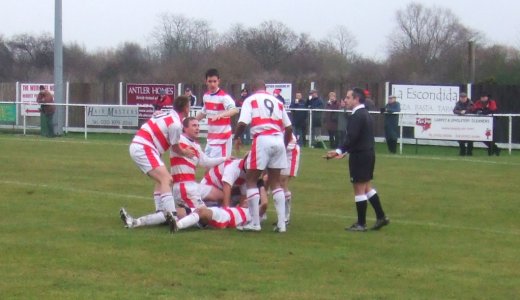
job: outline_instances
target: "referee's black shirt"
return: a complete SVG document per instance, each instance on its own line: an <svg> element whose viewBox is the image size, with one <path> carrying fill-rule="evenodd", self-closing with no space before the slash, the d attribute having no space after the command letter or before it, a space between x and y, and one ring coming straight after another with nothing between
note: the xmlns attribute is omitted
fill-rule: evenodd
<svg viewBox="0 0 520 300"><path fill-rule="evenodd" d="M345 142L339 149L343 152L353 153L369 151L374 151L374 142L373 123L370 115L364 105L359 105L353 109L353 114L349 117L347 125L347 133Z"/></svg>

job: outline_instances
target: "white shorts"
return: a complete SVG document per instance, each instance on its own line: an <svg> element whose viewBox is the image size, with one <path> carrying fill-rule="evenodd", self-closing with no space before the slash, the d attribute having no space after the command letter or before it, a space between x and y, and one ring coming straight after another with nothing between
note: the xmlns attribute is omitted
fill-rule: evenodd
<svg viewBox="0 0 520 300"><path fill-rule="evenodd" d="M207 224L215 228L223 228L236 227L236 225L241 225L245 224L251 220L251 216L248 208L234 207L225 208L217 207L209 207L210 210L212 210L212 219Z"/></svg>
<svg viewBox="0 0 520 300"><path fill-rule="evenodd" d="M261 135L254 138L249 155L247 156L246 165L246 169L266 170L266 168L275 169L283 169L287 168L287 158L285 145L282 135Z"/></svg>
<svg viewBox="0 0 520 300"><path fill-rule="evenodd" d="M201 183L199 185L199 189L201 198L204 199L208 196L211 191L213 187L214 186L205 183L205 179L202 179Z"/></svg>
<svg viewBox="0 0 520 300"><path fill-rule="evenodd" d="M298 172L300 160L300 148L297 144L296 147L290 150L286 150L287 157L288 167L284 169L281 171L281 175L285 176L296 177Z"/></svg>
<svg viewBox="0 0 520 300"><path fill-rule="evenodd" d="M190 182L182 182L174 183L173 188L173 195L177 206L183 206L188 207L192 209L196 209L196 208L205 206L204 202L201 200L199 187L199 183L188 181Z"/></svg>
<svg viewBox="0 0 520 300"><path fill-rule="evenodd" d="M205 150L205 154L209 157L213 158L220 157L226 157L231 155L232 151L232 139L230 138L223 144L207 144Z"/></svg>
<svg viewBox="0 0 520 300"><path fill-rule="evenodd" d="M156 168L164 165L160 155L157 149L144 145L136 143L131 143L129 149L130 155L133 160L142 172L147 173Z"/></svg>

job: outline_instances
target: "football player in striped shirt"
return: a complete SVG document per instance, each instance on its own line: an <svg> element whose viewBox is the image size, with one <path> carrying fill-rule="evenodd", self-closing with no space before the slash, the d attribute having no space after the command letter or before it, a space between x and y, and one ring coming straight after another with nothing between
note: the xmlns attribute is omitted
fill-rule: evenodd
<svg viewBox="0 0 520 300"><path fill-rule="evenodd" d="M161 158L162 154L171 147L184 156L192 158L195 154L192 149L181 149L179 146L180 137L182 132L182 125L181 120L188 115L190 107L189 99L184 96L177 97L173 104L174 109L167 112L159 112L153 115L137 132L133 139L129 149L131 157L142 172L146 174L155 181L153 197L155 202L156 212L138 219L134 219L128 214L124 208L120 208L120 217L127 228L131 228L146 225L157 225L165 222L165 213L176 210L171 188L172 186L172 177Z"/></svg>
<svg viewBox="0 0 520 300"><path fill-rule="evenodd" d="M182 218L191 211L205 205L201 198L201 196L198 182L196 180L196 166L199 165L206 168L210 168L218 165L229 159L225 157L210 158L203 152L197 141L199 133L199 123L197 119L193 117L188 117L183 120L183 134L181 135L179 144L181 149L190 149L196 154L191 157L186 157L181 154L171 151L170 158L171 170L173 182L173 193L177 206L182 209L177 209L178 217Z"/></svg>
<svg viewBox="0 0 520 300"><path fill-rule="evenodd" d="M207 142L205 150L206 154L211 157L223 157L231 155L232 147L232 138L231 117L239 113L238 107L236 109L235 102L231 96L219 87L220 81L218 70L214 69L209 69L205 74L207 90L203 97L203 107L196 117L199 121L207 116L208 120L208 131Z"/></svg>
<svg viewBox="0 0 520 300"><path fill-rule="evenodd" d="M245 159L231 159L233 160L228 160L208 170L201 181L200 186L202 198L209 206L219 206L228 207L234 204L232 200L232 191L235 186L241 190L241 194L245 194L246 190L245 185Z"/></svg>
<svg viewBox="0 0 520 300"><path fill-rule="evenodd" d="M286 148L292 138L292 128L291 123L283 104L276 98L265 91L265 82L257 79L252 86L256 93L246 98L243 104L234 137L238 151L240 144L240 138L247 125L251 125L251 135L254 137L250 153L246 160L246 180L248 205L251 212L252 222L243 227L244 230L261 231L259 212L259 201L260 197L257 182L263 171L267 169L268 181L267 186L272 192L275 207L277 214L277 225L274 231L281 232L286 232L285 213L285 196L280 184L280 170L287 168Z"/></svg>

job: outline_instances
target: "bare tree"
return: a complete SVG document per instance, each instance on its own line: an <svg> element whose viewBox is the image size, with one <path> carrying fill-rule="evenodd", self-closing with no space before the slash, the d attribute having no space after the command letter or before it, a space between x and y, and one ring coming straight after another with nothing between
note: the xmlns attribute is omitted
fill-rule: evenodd
<svg viewBox="0 0 520 300"><path fill-rule="evenodd" d="M17 35L10 39L7 44L10 49L17 66L16 71L17 76L20 76L24 81L34 76L38 72L44 72L50 75L53 69L54 49L54 43L53 39L50 35L46 34L39 36L33 36L26 34L20 34L22 35Z"/></svg>
<svg viewBox="0 0 520 300"><path fill-rule="evenodd" d="M346 26L342 25L338 25L328 34L326 39L322 40L321 43L326 46L331 47L339 51L341 55L348 59L354 55L355 51L354 51L357 46L357 41L354 35L350 32Z"/></svg>
<svg viewBox="0 0 520 300"><path fill-rule="evenodd" d="M14 65L14 59L12 54L10 50L7 45L6 41L4 40L3 36L0 35L0 66L2 66L0 69L0 81L4 81L9 80L12 75L11 73L12 73Z"/></svg>
<svg viewBox="0 0 520 300"><path fill-rule="evenodd" d="M259 28L254 28L250 29L247 39L244 41L249 52L252 53L265 69L269 71L276 69L278 65L288 57L294 49L297 43L297 35L283 23L276 21L267 21L260 24Z"/></svg>
<svg viewBox="0 0 520 300"><path fill-rule="evenodd" d="M391 63L399 62L398 68L403 68L407 69L409 74L414 74L416 80L432 80L436 78L436 72L446 65L442 63L450 60L449 57L455 53L461 53L466 50L467 41L475 38L477 34L460 23L458 18L450 10L436 7L429 8L417 3L411 3L404 10L400 10L396 12L397 29L389 38L390 59ZM403 67L402 63L406 63Z"/></svg>
<svg viewBox="0 0 520 300"><path fill-rule="evenodd" d="M156 45L163 58L171 58L182 55L207 51L213 49L215 45L217 36L216 32L212 29L207 21L201 20L195 20L189 19L182 15L168 14L162 14L159 18L159 24L155 27L153 35L156 41Z"/></svg>

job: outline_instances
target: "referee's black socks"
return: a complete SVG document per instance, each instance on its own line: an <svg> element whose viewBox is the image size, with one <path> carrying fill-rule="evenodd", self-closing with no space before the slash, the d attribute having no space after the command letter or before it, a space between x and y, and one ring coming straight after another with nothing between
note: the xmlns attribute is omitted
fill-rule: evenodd
<svg viewBox="0 0 520 300"><path fill-rule="evenodd" d="M358 224L361 225L365 226L366 224L366 220L367 200L367 196L365 195L356 195L355 198L357 212L358 218Z"/></svg>
<svg viewBox="0 0 520 300"><path fill-rule="evenodd" d="M379 221L379 219L383 219L385 216L379 197L375 189L371 189L367 194L367 197L368 199L375 211L376 217Z"/></svg>

